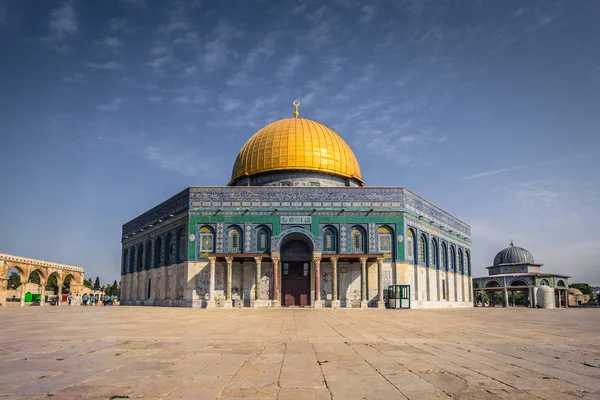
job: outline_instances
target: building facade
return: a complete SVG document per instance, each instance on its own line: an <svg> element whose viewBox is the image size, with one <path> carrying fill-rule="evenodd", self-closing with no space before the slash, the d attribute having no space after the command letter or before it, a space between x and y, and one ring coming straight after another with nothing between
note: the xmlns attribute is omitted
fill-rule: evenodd
<svg viewBox="0 0 600 400"><path fill-rule="evenodd" d="M358 163L351 149L337 133L320 123L298 117L296 108L295 117L276 121L257 132L242 148L234 164L231 181L224 187L190 187L124 225L122 233L121 304L196 307L266 307L273 306L350 307L361 308L385 306L388 285L406 284L411 286L412 307L466 307L473 306L470 226L402 187L365 187Z"/></svg>
<svg viewBox="0 0 600 400"><path fill-rule="evenodd" d="M533 308L543 308L568 307L569 303L568 292L568 276L558 274L541 272L542 264L535 262L532 253L523 248L515 246L511 240L510 246L502 250L496 255L492 266L487 267L489 276L474 278L473 283L476 300L476 305L483 305L487 302L489 306L499 306L508 307L517 305L518 293L522 294L523 305ZM543 289L543 302L540 289ZM488 301L482 298L487 295Z"/></svg>

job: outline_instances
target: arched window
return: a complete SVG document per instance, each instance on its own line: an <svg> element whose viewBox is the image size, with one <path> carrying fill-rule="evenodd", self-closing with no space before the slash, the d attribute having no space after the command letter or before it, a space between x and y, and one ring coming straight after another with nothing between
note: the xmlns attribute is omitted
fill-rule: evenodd
<svg viewBox="0 0 600 400"><path fill-rule="evenodd" d="M388 226L382 226L378 228L378 245L380 253L389 254L393 253L393 230Z"/></svg>
<svg viewBox="0 0 600 400"><path fill-rule="evenodd" d="M203 254L214 253L214 233L213 229L209 226L203 226L199 231L199 253Z"/></svg>
<svg viewBox="0 0 600 400"><path fill-rule="evenodd" d="M421 235L419 238L419 262L422 263L426 263L426 241L424 235Z"/></svg>
<svg viewBox="0 0 600 400"><path fill-rule="evenodd" d="M333 253L337 253L337 237L335 228L331 227L326 227L323 232L323 251Z"/></svg>
<svg viewBox="0 0 600 400"><path fill-rule="evenodd" d="M351 249L352 253L365 253L365 237L364 232L362 227L357 226L352 228L350 236L351 242Z"/></svg>
<svg viewBox="0 0 600 400"><path fill-rule="evenodd" d="M566 285L564 281L562 280L558 280L557 284L556 285L556 286L561 287L566 287Z"/></svg>
<svg viewBox="0 0 600 400"><path fill-rule="evenodd" d="M497 287L501 287L500 283L494 280L493 281L489 281L485 286L487 288Z"/></svg>
<svg viewBox="0 0 600 400"><path fill-rule="evenodd" d="M546 279L541 279L540 284L540 286L549 286L549 281Z"/></svg>
<svg viewBox="0 0 600 400"><path fill-rule="evenodd" d="M162 246L162 240L159 236L155 241L154 262L154 268L162 266L162 262L161 258L162 252L161 250Z"/></svg>
<svg viewBox="0 0 600 400"><path fill-rule="evenodd" d="M450 248L450 271L452 272L456 272L456 253L455 249L453 245L451 245Z"/></svg>
<svg viewBox="0 0 600 400"><path fill-rule="evenodd" d="M407 233L406 248L406 259L409 260L414 260L414 233L412 229L408 229Z"/></svg>
<svg viewBox="0 0 600 400"><path fill-rule="evenodd" d="M127 249L123 251L122 266L121 273L126 275L127 271L128 251Z"/></svg>
<svg viewBox="0 0 600 400"><path fill-rule="evenodd" d="M152 241L148 240L146 244L145 253L144 265L144 269L146 270L150 269L151 265L152 247Z"/></svg>
<svg viewBox="0 0 600 400"><path fill-rule="evenodd" d="M227 235L227 253L241 253L241 230L237 227L233 226L228 228Z"/></svg>
<svg viewBox="0 0 600 400"><path fill-rule="evenodd" d="M443 244L442 242L441 252L441 256L440 263L443 270L447 270L448 264L448 257L447 246L445 242Z"/></svg>
<svg viewBox="0 0 600 400"><path fill-rule="evenodd" d="M136 271L141 271L143 267L143 244L140 244L138 245L137 256Z"/></svg>
<svg viewBox="0 0 600 400"><path fill-rule="evenodd" d="M165 244L164 265L168 266L172 264L173 246L173 239L171 233L169 233L166 238Z"/></svg>
<svg viewBox="0 0 600 400"><path fill-rule="evenodd" d="M176 263L180 263L184 261L186 258L187 246L187 242L185 233L185 228L181 227L178 231L177 250L177 258Z"/></svg>
<svg viewBox="0 0 600 400"><path fill-rule="evenodd" d="M135 253L136 255L135 247L131 247L129 251L130 256L129 263L129 273L133 273L135 269Z"/></svg>
<svg viewBox="0 0 600 400"><path fill-rule="evenodd" d="M264 253L269 251L269 244L270 240L269 236L269 230L265 227L261 227L257 230L256 239L256 244L257 252L260 253Z"/></svg>
<svg viewBox="0 0 600 400"><path fill-rule="evenodd" d="M438 265L438 247L436 238L431 240L430 257L431 262L430 260L432 266L437 267Z"/></svg>
<svg viewBox="0 0 600 400"><path fill-rule="evenodd" d="M466 250L465 253L465 274L469 276L471 275L470 266L470 251Z"/></svg>
<svg viewBox="0 0 600 400"><path fill-rule="evenodd" d="M462 249L459 249L458 252L458 265L457 272L461 274L463 273L463 266L464 264L463 253Z"/></svg>

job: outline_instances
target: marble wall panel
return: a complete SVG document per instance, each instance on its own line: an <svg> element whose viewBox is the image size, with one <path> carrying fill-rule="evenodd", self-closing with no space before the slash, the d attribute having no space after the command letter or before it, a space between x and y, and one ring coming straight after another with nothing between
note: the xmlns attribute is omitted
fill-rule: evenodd
<svg viewBox="0 0 600 400"><path fill-rule="evenodd" d="M340 287L340 295L341 307L345 307L360 306L361 292L361 265L357 262L351 264L347 262L341 262L337 264L340 271L339 281Z"/></svg>
<svg viewBox="0 0 600 400"><path fill-rule="evenodd" d="M261 269L261 275L262 273L260 288L260 300L267 300L271 298L271 294L272 290L271 285L272 284L273 268L272 263L263 263Z"/></svg>
<svg viewBox="0 0 600 400"><path fill-rule="evenodd" d="M243 264L243 287L242 291L244 302L244 306L250 306L250 300L255 299L255 287L256 275L255 270L256 264L253 262L247 262Z"/></svg>
<svg viewBox="0 0 600 400"><path fill-rule="evenodd" d="M243 299L243 265L238 262L234 262L232 266L232 299L238 300Z"/></svg>
<svg viewBox="0 0 600 400"><path fill-rule="evenodd" d="M330 307L333 293L333 267L331 263L327 262L328 263L322 262L321 265L321 298L325 307Z"/></svg>

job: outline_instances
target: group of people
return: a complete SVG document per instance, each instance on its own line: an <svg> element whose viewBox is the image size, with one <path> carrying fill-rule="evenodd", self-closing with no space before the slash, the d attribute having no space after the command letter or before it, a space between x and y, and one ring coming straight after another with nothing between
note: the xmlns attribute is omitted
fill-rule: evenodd
<svg viewBox="0 0 600 400"><path fill-rule="evenodd" d="M81 306L94 306L99 304L100 298L98 294L91 294L89 295L84 293L80 298L78 293L74 295L69 294L67 299L68 301L68 305L73 305L71 304L79 305L81 300ZM102 299L102 303L104 306L111 305L115 305L117 302L117 296L105 295Z"/></svg>

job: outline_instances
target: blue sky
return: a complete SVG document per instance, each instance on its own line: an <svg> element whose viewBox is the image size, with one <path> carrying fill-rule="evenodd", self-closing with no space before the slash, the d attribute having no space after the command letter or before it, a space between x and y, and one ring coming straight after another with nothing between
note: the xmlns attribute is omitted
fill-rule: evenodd
<svg viewBox="0 0 600 400"><path fill-rule="evenodd" d="M599 284L600 166L598 159L600 115L600 3L593 1L271 1L153 1L149 0L39 1L0 0L0 167L3 192L0 201L0 252L83 266L88 276L99 275L104 282L119 278L121 225L189 185L226 185L238 150L255 131L273 120L292 116L292 101L299 98L301 116L323 122L341 134L355 151L367 185L404 186L472 225L474 275L484 274L494 255L511 241L530 250L547 271L573 275L574 280Z"/></svg>

